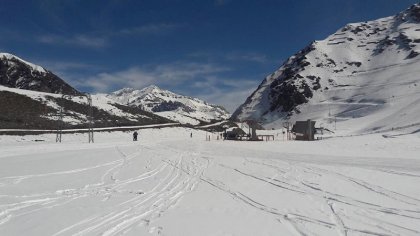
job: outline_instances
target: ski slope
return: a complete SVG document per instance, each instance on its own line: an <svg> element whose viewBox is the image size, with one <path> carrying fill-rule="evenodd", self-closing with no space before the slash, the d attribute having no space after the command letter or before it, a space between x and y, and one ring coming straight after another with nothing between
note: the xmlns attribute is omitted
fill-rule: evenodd
<svg viewBox="0 0 420 236"><path fill-rule="evenodd" d="M104 132L95 134L96 143L88 145L86 136L81 134L64 134L62 144L56 144L54 134L31 136L0 136L0 235L420 235L420 144L420 135L418 127L389 133L347 137L336 137L313 142L301 142L283 141L280 136L271 142L241 142L214 140L205 142L205 132L181 128L169 128L140 130L139 142L131 142L131 133L119 132Z"/></svg>

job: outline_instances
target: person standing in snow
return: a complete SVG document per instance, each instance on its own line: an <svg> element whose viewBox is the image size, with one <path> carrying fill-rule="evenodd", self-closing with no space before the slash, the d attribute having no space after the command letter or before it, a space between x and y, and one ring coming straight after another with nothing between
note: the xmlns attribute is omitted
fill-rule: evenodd
<svg viewBox="0 0 420 236"><path fill-rule="evenodd" d="M137 141L137 138L138 134L136 130L133 134L133 141Z"/></svg>
<svg viewBox="0 0 420 236"><path fill-rule="evenodd" d="M190 138L192 138L192 131L190 134Z"/></svg>

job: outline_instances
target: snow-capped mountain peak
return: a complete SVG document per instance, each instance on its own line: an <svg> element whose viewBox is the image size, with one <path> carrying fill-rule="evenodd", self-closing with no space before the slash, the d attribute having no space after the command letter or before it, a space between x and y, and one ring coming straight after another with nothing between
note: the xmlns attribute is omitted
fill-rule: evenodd
<svg viewBox="0 0 420 236"><path fill-rule="evenodd" d="M150 85L140 90L143 92L146 93L153 93L160 92L164 91L164 90L155 85ZM165 92L170 92L166 90Z"/></svg>
<svg viewBox="0 0 420 236"><path fill-rule="evenodd" d="M409 8L397 15L398 18L404 21L410 21L414 23L419 23L420 21L420 3L416 3Z"/></svg>
<svg viewBox="0 0 420 236"><path fill-rule="evenodd" d="M198 124L202 122L209 122L215 120L221 120L229 118L229 113L224 108L215 105L211 105L206 102L199 99L177 94L167 90L162 89L155 85L151 85L140 90L138 90L131 88L126 88L119 90L107 95L107 98L111 99L121 104L139 107L143 109L182 123Z"/></svg>
<svg viewBox="0 0 420 236"><path fill-rule="evenodd" d="M10 53L0 53L0 84L7 87L37 91L43 92L64 94L79 95L81 93L72 87L56 75L40 66L34 64L24 60Z"/></svg>
<svg viewBox="0 0 420 236"><path fill-rule="evenodd" d="M46 73L46 70L42 67L26 61L12 54L8 53L0 53L0 59L5 59L10 61L13 60L17 60L25 64L29 67L34 71L36 71L40 73Z"/></svg>
<svg viewBox="0 0 420 236"><path fill-rule="evenodd" d="M108 97L112 98L120 103L124 104L135 105L137 106L142 104L138 104L138 102L143 100L144 99L152 99L158 96L162 96L175 97L179 96L167 90L160 89L160 88L155 85L151 85L142 89L126 88L121 89L111 93Z"/></svg>
<svg viewBox="0 0 420 236"><path fill-rule="evenodd" d="M119 90L118 90L112 93L113 94L117 95L118 96L125 94L128 94L133 92L134 91L136 90L133 88L124 88Z"/></svg>

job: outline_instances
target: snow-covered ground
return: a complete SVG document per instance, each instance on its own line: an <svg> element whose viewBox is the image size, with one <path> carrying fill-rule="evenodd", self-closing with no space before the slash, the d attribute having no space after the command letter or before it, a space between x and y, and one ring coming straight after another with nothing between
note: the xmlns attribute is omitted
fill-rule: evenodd
<svg viewBox="0 0 420 236"><path fill-rule="evenodd" d="M216 140L206 141L206 132L180 128L140 130L140 142L131 142L131 133L119 132L104 132L95 134L95 144L88 144L86 134L64 134L63 143L57 144L53 134L33 136L0 136L0 235L242 235L420 235L420 134L416 129L395 131L391 133L348 137L338 137L312 142L275 141L271 142L241 142Z"/></svg>

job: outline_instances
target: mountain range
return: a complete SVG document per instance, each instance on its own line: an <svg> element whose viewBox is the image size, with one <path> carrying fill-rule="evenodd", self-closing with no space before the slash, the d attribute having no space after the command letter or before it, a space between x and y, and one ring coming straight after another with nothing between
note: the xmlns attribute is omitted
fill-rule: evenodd
<svg viewBox="0 0 420 236"><path fill-rule="evenodd" d="M72 87L56 75L40 66L34 64L9 53L0 53L0 110L0 128L38 128L42 129L56 127L60 108L63 107L65 112L64 121L68 128L82 127L87 121L87 112L88 108L83 93ZM187 125L205 125L210 123L228 119L230 115L223 107L209 104L199 99L176 94L167 90L160 89L156 86L152 85L140 90L125 88L109 94L92 94L92 101L96 127L146 125L158 123L165 123L176 122ZM63 94L68 95L64 98Z"/></svg>

